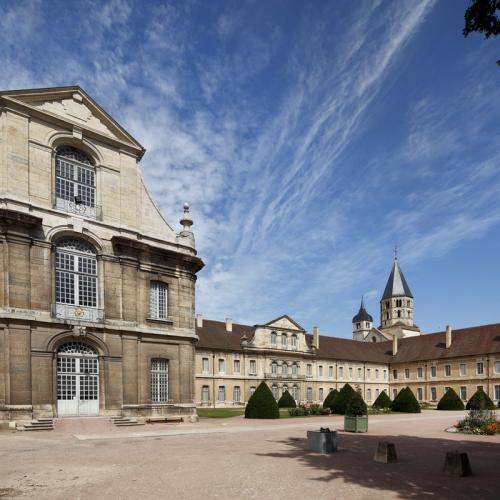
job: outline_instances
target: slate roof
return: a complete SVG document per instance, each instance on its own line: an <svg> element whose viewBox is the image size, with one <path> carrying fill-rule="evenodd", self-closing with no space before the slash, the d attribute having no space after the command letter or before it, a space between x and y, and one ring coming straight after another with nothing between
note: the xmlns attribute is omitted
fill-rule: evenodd
<svg viewBox="0 0 500 500"><path fill-rule="evenodd" d="M361 303L360 308L357 314L353 317L352 322L354 323L359 322L368 321L373 323L373 318L366 310L364 305L364 301L362 299Z"/></svg>
<svg viewBox="0 0 500 500"><path fill-rule="evenodd" d="M401 270L397 259L395 259L393 265L391 272L381 300L393 297L400 297L400 296L413 298L412 294Z"/></svg>
<svg viewBox="0 0 500 500"><path fill-rule="evenodd" d="M440 332L405 338L398 340L398 352L396 356L392 356L392 341L380 342L363 342L328 336L320 336L317 354L319 358L352 361L359 361L387 363L398 363L469 356L473 355L500 354L500 323L453 330L451 347L447 349L445 345L445 332ZM237 351L242 351L241 342L244 335L250 341L254 335L255 327L241 324L233 324L233 332L227 332L225 322L208 320L203 320L203 328L196 328L199 339L198 348ZM307 334L306 339L309 347L312 343L312 335Z"/></svg>

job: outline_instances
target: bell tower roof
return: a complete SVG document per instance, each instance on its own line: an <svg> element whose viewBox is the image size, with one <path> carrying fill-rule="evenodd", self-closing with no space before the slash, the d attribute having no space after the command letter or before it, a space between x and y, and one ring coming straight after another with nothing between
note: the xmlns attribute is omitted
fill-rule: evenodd
<svg viewBox="0 0 500 500"><path fill-rule="evenodd" d="M352 322L354 323L359 322L368 321L373 323L373 319L371 315L367 312L365 308L363 298L361 301L360 308L357 314L353 317Z"/></svg>
<svg viewBox="0 0 500 500"><path fill-rule="evenodd" d="M387 283L382 297L382 300L394 297L407 297L414 298L405 279L398 262L397 257L394 260L393 266Z"/></svg>

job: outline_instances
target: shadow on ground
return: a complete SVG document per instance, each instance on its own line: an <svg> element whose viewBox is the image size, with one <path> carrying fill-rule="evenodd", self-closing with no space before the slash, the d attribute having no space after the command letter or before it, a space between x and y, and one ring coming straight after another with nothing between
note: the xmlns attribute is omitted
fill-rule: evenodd
<svg viewBox="0 0 500 500"><path fill-rule="evenodd" d="M309 480L329 482L335 480L340 480L375 490L373 494L380 498L384 491L397 493L401 498L456 498L481 499L500 498L500 443L428 438L409 436L381 436L353 434L338 432L339 452L327 456L308 452L306 439L292 438L276 442L283 445L283 451L273 453L257 454L261 456L295 460L318 472L318 476ZM446 452L456 450L468 453L474 475L470 477L450 477L442 474ZM398 456L398 463L386 464L374 462L373 458L379 441L389 441L395 443ZM333 499L335 493L332 488Z"/></svg>

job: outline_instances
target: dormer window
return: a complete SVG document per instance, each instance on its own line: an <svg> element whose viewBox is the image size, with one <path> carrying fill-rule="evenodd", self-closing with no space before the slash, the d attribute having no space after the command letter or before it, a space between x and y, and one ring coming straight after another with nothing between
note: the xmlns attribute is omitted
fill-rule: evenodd
<svg viewBox="0 0 500 500"><path fill-rule="evenodd" d="M360 329L361 325L359 322L357 323L356 324L356 329Z"/></svg>
<svg viewBox="0 0 500 500"><path fill-rule="evenodd" d="M293 334L291 337L291 346L292 350L296 350L297 348L297 335Z"/></svg>
<svg viewBox="0 0 500 500"><path fill-rule="evenodd" d="M286 334L282 334L281 338L281 342L282 348L287 348L287 338Z"/></svg>
<svg viewBox="0 0 500 500"><path fill-rule="evenodd" d="M96 218L96 193L95 170L90 159L85 155L76 149L69 147L64 147L59 149L56 155L55 182L55 208L63 211L81 215L87 217Z"/></svg>

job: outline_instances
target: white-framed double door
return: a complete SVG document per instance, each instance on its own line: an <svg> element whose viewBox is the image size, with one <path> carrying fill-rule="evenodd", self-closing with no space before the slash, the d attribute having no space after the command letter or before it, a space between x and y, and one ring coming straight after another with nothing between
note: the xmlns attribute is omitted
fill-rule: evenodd
<svg viewBox="0 0 500 500"><path fill-rule="evenodd" d="M82 356L66 354L59 354L57 358L57 411L59 417L78 416L97 416L99 413L99 360L97 356Z"/></svg>

